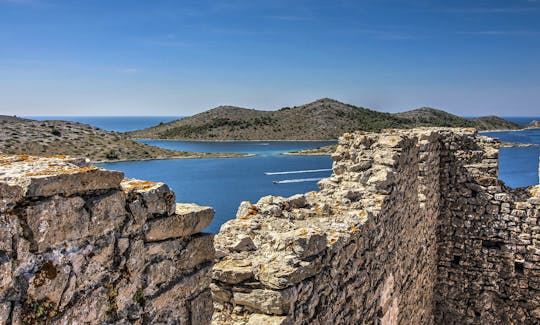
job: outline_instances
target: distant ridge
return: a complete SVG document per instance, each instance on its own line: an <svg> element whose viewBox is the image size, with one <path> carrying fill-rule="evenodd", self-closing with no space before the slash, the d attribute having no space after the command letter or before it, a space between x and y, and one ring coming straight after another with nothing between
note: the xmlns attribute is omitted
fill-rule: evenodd
<svg viewBox="0 0 540 325"><path fill-rule="evenodd" d="M480 130L497 129L518 129L519 125L498 117L489 117L474 119L469 119L457 116L438 109L428 108L421 108L396 114L381 112L340 102L329 98L323 98L307 104L295 107L285 107L275 111L266 111L230 106L220 106L193 116L161 124L157 126L127 133L132 137L138 138L224 141L229 140L325 140L336 139L344 133L357 130L372 131L379 131L386 128L408 128L420 126L475 127Z"/></svg>
<svg viewBox="0 0 540 325"><path fill-rule="evenodd" d="M54 120L44 121L39 121L11 116L0 115L0 155L6 154L53 155L68 155L76 157L87 157L94 162L107 161L156 159L171 158L190 158L207 157L238 156L233 154L217 154L175 151L148 145L134 141L124 134L105 130L85 124L75 122Z"/></svg>

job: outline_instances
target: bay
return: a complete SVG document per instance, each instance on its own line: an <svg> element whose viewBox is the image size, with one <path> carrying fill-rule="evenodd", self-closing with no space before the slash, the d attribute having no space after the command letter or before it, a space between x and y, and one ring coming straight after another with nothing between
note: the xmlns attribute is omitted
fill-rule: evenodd
<svg viewBox="0 0 540 325"><path fill-rule="evenodd" d="M331 168L332 163L330 157L282 156L283 152L312 148L331 143L325 142L280 141L276 142L215 142L138 140L145 143L175 150L209 152L234 152L255 154L255 157L218 159L195 159L148 161L101 164L100 166L125 172L128 177L165 182L177 193L177 202L194 202L199 204L213 206L216 210L216 216L208 231L217 232L221 224L234 217L238 206L242 200L256 201L261 197L267 195L289 196L318 189L315 180L330 175L330 171L311 173L265 175L266 172L314 170ZM513 188L538 184L538 157L540 153L540 147L501 148L499 158L499 178ZM124 132L148 127L179 118L172 116L46 116L38 117L32 116L33 119L54 119L67 120L89 124L111 131ZM517 131L484 132L483 135L499 138L503 141L530 144L540 144L540 129ZM504 117L524 126L533 120L540 120L540 117ZM277 184L272 181L286 181Z"/></svg>
<svg viewBox="0 0 540 325"><path fill-rule="evenodd" d="M176 202L192 202L202 205L212 206L216 212L216 216L207 231L215 233L219 231L219 227L226 221L234 218L239 204L243 201L257 202L262 196L275 195L287 197L295 194L318 190L317 180L329 176L332 162L329 156L287 156L276 154L240 158L188 159L125 162L101 164L99 166L109 169L123 171L127 177L165 182L176 192ZM289 171L301 172L292 174L265 175L269 172L291 172ZM298 181L277 184L273 181L291 181ZM325 171L309 172L305 171L326 169Z"/></svg>

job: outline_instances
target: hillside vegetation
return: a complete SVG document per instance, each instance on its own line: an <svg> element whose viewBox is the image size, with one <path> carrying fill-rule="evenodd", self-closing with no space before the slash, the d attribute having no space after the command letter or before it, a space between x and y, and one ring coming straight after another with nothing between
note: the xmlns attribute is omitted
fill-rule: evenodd
<svg viewBox="0 0 540 325"><path fill-rule="evenodd" d="M430 108L423 108L396 114L380 112L339 102L335 100L324 98L308 104L292 108L286 107L276 111L265 111L227 106L221 106L193 116L141 130L128 133L131 137L138 138L161 139L204 140L319 140L337 139L343 133L357 130L372 131L379 131L386 128L407 128L422 126L475 127L480 130L493 129L518 129L519 125L494 117L475 119L467 119L443 111Z"/></svg>
<svg viewBox="0 0 540 325"><path fill-rule="evenodd" d="M73 122L52 120L48 121L38 121L7 116L0 116L0 154L60 155L66 155L82 157L87 157L94 162L105 161L178 158L213 157L225 155L201 153L185 152L164 149L144 144L132 140L124 134L106 131L89 125Z"/></svg>

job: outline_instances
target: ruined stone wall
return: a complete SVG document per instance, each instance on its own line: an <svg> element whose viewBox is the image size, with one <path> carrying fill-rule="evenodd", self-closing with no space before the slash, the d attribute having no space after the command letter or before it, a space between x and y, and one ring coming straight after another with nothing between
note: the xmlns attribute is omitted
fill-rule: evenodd
<svg viewBox="0 0 540 325"><path fill-rule="evenodd" d="M343 135L333 157L333 175L319 183L321 190L287 198L267 196L255 204L243 201L234 220L225 223L217 237L201 233L214 216L211 208L175 203L174 193L164 184L124 179L123 174L90 166L84 161L59 157L0 156L0 324L138 323L232 324L540 324L540 186L524 189L509 189L497 179L498 141L478 136L472 129L420 129L369 134L359 132Z"/></svg>
<svg viewBox="0 0 540 325"><path fill-rule="evenodd" d="M334 156L333 175L319 183L322 190L289 198L265 197L255 204L243 201L235 219L225 224L216 238L216 263L213 273L212 290L215 304L214 323L219 324L465 324L538 324L540 311L539 279L540 261L538 224L540 197L538 188L511 190L497 180L498 141L479 136L472 129L418 129L366 135L360 132L344 135Z"/></svg>
<svg viewBox="0 0 540 325"><path fill-rule="evenodd" d="M477 138L472 134L449 133L445 137L445 149L440 161L445 167L441 170L442 198L438 232L439 256L436 295L436 323L444 324L540 324L540 228L538 220L540 216L540 199L538 187L512 190L504 186L497 178L497 166L498 142L485 138Z"/></svg>
<svg viewBox="0 0 540 325"><path fill-rule="evenodd" d="M283 324L369 324L433 324L437 249L435 236L438 211L438 151L437 134L426 132L421 137L421 141L404 133L364 135L360 133L344 135L334 156L334 175L320 182L321 191L289 198L265 197L256 204L242 203L236 219L225 224L216 238L217 260L214 270L214 282L212 286L216 307L214 323Z"/></svg>
<svg viewBox="0 0 540 325"><path fill-rule="evenodd" d="M213 235L200 233L213 218L213 209L189 204L176 204L174 194L165 184L124 179L123 173L103 170L90 166L84 161L57 157L41 158L25 156L0 156L0 324L78 324L129 323L142 324L157 323L208 324L212 314L211 294L209 290L211 265L214 257Z"/></svg>

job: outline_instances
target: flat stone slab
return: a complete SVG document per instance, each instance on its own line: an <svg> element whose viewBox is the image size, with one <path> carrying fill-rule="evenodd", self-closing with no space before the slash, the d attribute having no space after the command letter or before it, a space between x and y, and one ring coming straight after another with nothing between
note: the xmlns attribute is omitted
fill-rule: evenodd
<svg viewBox="0 0 540 325"><path fill-rule="evenodd" d="M157 241L171 238L186 237L198 233L208 226L214 217L214 211L211 207L201 206L194 204L183 204L177 203L175 213L171 216L160 219L154 220L150 223L146 235L146 241Z"/></svg>
<svg viewBox="0 0 540 325"><path fill-rule="evenodd" d="M86 159L72 158L65 156L51 156L43 157L23 155L0 155L0 193L9 192L13 194L6 196L8 200L16 201L24 197L48 197L60 194L67 196L95 190L116 189L120 188L120 183L124 176L122 172L104 170L90 165ZM13 202L5 202L6 206Z"/></svg>

